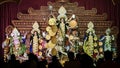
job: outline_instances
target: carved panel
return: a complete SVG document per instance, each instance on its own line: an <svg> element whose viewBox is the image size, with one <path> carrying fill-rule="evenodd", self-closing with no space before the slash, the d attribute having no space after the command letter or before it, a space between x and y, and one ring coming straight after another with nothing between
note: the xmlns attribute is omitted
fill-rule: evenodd
<svg viewBox="0 0 120 68"><path fill-rule="evenodd" d="M35 21L38 21L39 27L40 25L40 30L43 31L44 31L46 27L48 24L47 25L48 21L48 17L50 13L50 10L48 8L49 5L53 6L53 10L52 10L54 15L57 17L58 15L58 8L59 10L60 6L64 6L67 11L67 14L65 14L69 17L73 14L75 14L77 16L78 26L79 28L77 29L81 32L79 32L80 34L80 38L83 38L84 35L86 30L87 30L87 23L88 25L89 21L92 21L94 23L95 27L96 33L98 36L104 34L106 29L109 27L114 31L111 32L117 36L118 32L119 32L117 27L116 26L112 27L112 23L114 22L110 21L107 21L107 14L105 13L101 14L97 14L97 9L95 8L89 9L91 10L86 10L85 7L81 6L80 5L79 7L77 2L71 3L70 4L69 0L67 0L67 1L63 3L59 2L59 0L55 2L54 3L50 2L47 3L48 6L40 6L40 9L38 10L36 10L30 7L28 10L28 14L26 14L19 12L17 15L18 20L12 20L13 27L11 27L12 26L8 26L6 29L6 33L10 33L8 31L10 27L12 28L15 27L17 27L21 34L24 34L25 32L29 32L29 34L32 29L32 26ZM113 30L116 29L116 31Z"/></svg>

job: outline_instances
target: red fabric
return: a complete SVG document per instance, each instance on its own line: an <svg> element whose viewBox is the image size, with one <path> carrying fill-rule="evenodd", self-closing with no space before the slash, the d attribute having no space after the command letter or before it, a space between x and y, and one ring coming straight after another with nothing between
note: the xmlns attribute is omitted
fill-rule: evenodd
<svg viewBox="0 0 120 68"><path fill-rule="evenodd" d="M22 1L18 4L14 3L7 3L0 5L0 43L1 45L2 43L2 42L5 38L5 28L9 25L11 24L11 20L16 19L17 19L17 13L20 12L27 13L27 11L29 7L33 7L35 9L40 9L40 6L43 5L47 5L47 2L49 1L53 2L57 0L21 0ZM120 16L120 4L116 4L115 6L113 5L112 0L68 0L71 2L78 2L79 6L85 6L86 9L97 8L98 12L98 14L105 13L109 14L108 15L108 20L110 20L114 21L113 25L117 25L119 28ZM0 53L0 55L2 51L1 46L0 44Z"/></svg>

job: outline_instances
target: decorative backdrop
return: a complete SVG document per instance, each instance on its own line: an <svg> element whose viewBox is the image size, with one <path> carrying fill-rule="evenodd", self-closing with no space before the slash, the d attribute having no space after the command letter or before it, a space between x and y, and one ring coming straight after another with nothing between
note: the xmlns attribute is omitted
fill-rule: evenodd
<svg viewBox="0 0 120 68"><path fill-rule="evenodd" d="M18 3L12 2L7 2L3 4L0 5L0 57L2 54L2 48L1 46L2 42L5 38L5 28L9 25L11 25L11 20L16 19L17 19L17 14L18 12L27 13L27 11L29 7L33 7L34 9L38 9L41 7L39 6L44 6L44 5L46 6L48 1L54 2L57 0L22 0ZM79 6L84 6L86 9L97 8L98 12L98 14L105 13L107 13L108 17L108 20L110 20L114 22L113 25L118 26L119 28L120 24L119 25L120 21L120 12L119 14L120 10L120 3L113 4L112 0L70 0L70 2L78 2ZM120 50L120 44L118 41L118 46ZM120 39L119 35L118 34L118 39Z"/></svg>

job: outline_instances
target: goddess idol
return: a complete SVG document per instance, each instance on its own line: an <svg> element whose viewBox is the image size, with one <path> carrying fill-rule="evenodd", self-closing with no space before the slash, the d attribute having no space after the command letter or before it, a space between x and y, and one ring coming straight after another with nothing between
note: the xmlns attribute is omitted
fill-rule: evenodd
<svg viewBox="0 0 120 68"><path fill-rule="evenodd" d="M109 27L107 30L106 28L106 35L101 38L100 40L103 41L103 47L104 51L110 50L108 51L113 51L112 48L113 43L112 43L114 40L114 35L111 35L111 31Z"/></svg>
<svg viewBox="0 0 120 68"><path fill-rule="evenodd" d="M30 39L31 44L30 47L30 52L31 52L38 56L38 51L39 43L40 33L39 26L36 20L35 22L32 27L33 27L32 32L31 30L32 35Z"/></svg>
<svg viewBox="0 0 120 68"><path fill-rule="evenodd" d="M98 50L93 48L97 47L97 43L96 40L97 42L97 37L95 33L95 30L92 28L94 28L94 24L90 21L88 24L88 28L86 32L86 37L85 35L83 46L84 44L83 48L85 53L86 53L90 56L93 57L93 53L96 52L98 52L96 51Z"/></svg>
<svg viewBox="0 0 120 68"><path fill-rule="evenodd" d="M23 37L21 37L19 31L18 32L17 28L14 28L11 34L11 38L10 41L11 39L10 46L10 54L15 54L16 57L22 56L26 50L25 44L22 42L20 41L23 41Z"/></svg>

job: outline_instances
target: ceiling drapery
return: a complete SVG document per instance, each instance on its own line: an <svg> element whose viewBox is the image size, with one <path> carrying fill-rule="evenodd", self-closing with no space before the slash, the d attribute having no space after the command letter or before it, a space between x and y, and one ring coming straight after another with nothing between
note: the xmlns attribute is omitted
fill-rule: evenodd
<svg viewBox="0 0 120 68"><path fill-rule="evenodd" d="M0 0L0 5L5 3L8 2L14 2L18 3L22 0ZM120 0L111 0L114 6L115 5L117 4L120 3ZM57 0L55 1L62 2L66 2L70 0Z"/></svg>
<svg viewBox="0 0 120 68"><path fill-rule="evenodd" d="M112 0L113 5L115 5L119 3L120 3L120 0Z"/></svg>
<svg viewBox="0 0 120 68"><path fill-rule="evenodd" d="M22 0L0 0L0 5L8 2L13 2L18 3Z"/></svg>

